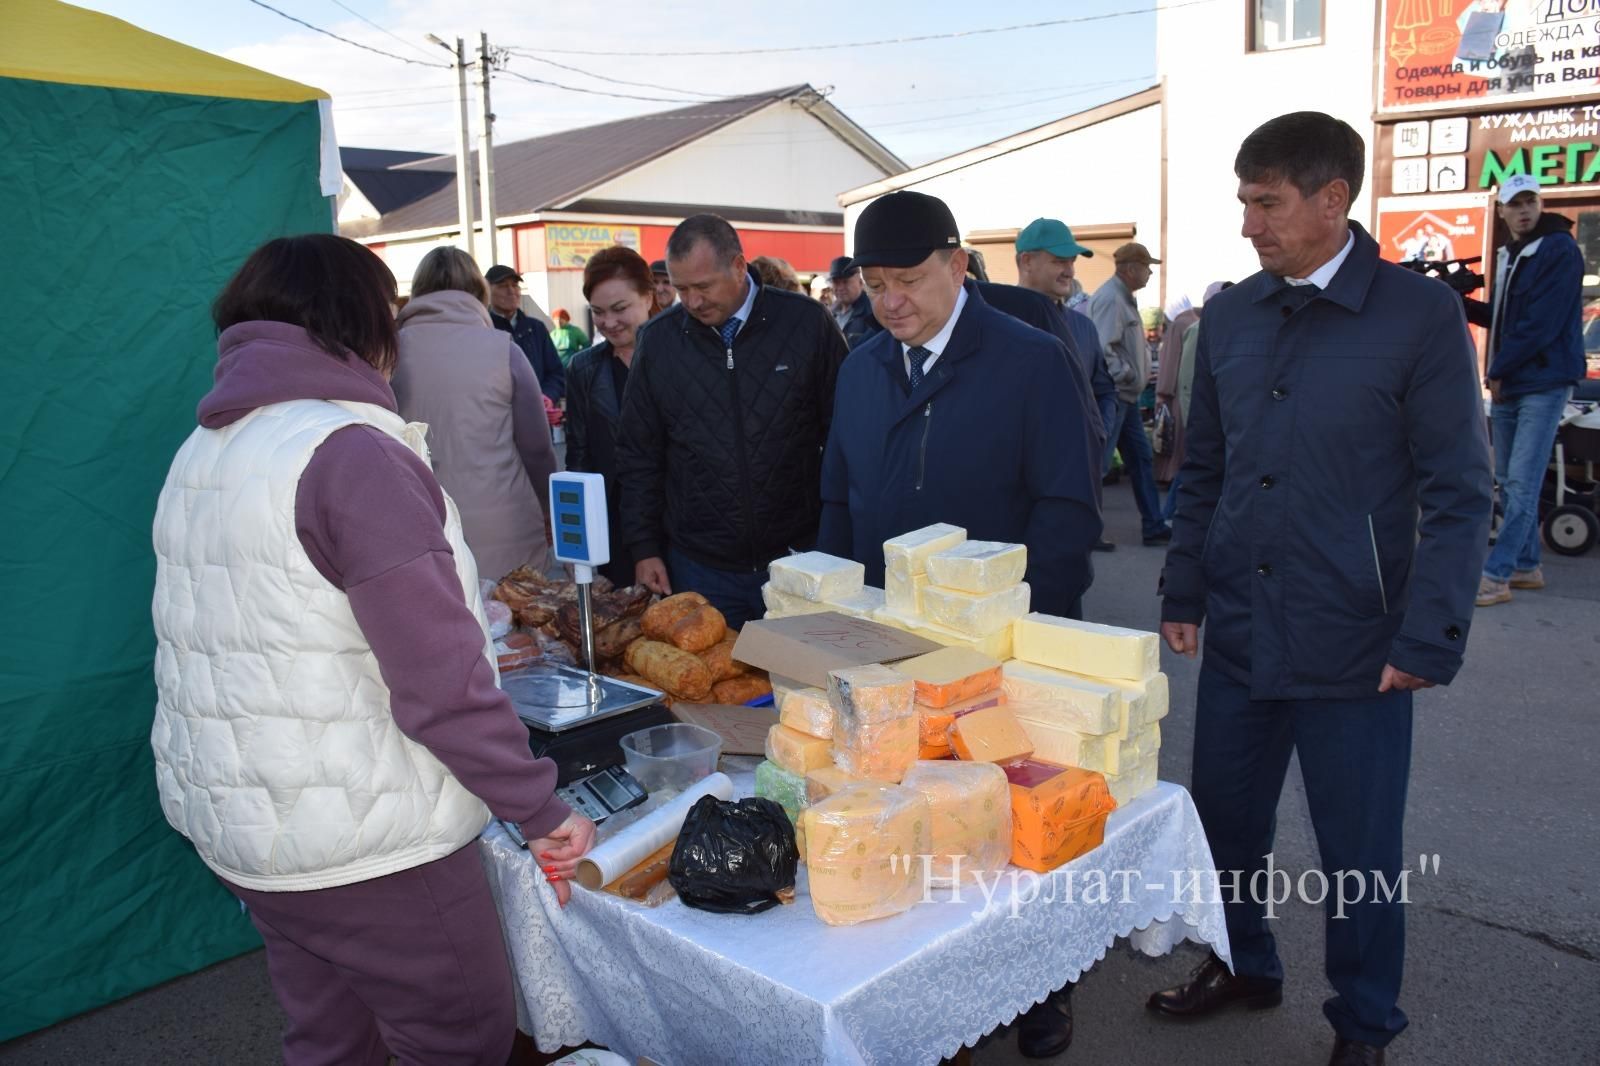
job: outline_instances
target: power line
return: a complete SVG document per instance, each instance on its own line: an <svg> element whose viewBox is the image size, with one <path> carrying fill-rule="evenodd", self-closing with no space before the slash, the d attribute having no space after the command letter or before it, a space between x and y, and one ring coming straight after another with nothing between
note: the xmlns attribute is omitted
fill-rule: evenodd
<svg viewBox="0 0 1600 1066"><path fill-rule="evenodd" d="M363 15L339 0L330 0L337 6L378 31L424 55L430 54L421 49L420 45L401 37Z"/></svg>
<svg viewBox="0 0 1600 1066"><path fill-rule="evenodd" d="M448 65L407 58L355 41L312 24L278 9L260 0L248 0L253 4L299 25L318 33L358 48L409 64L446 69L451 69Z"/></svg>
<svg viewBox="0 0 1600 1066"><path fill-rule="evenodd" d="M514 48L508 48L504 50L510 54L610 83L637 87L650 88L676 93L697 95L713 99L725 98L726 94L708 92L616 78L562 63Z"/></svg>
<svg viewBox="0 0 1600 1066"><path fill-rule="evenodd" d="M1156 80L1154 74L1135 78L1119 79L1114 82L1091 84L1069 92L1054 94L1024 101L932 116L924 116L887 122L875 122L871 128L890 128L925 122L939 122L952 118L991 113L1035 106L1056 100L1077 96L1116 84L1122 84L1139 81L1153 84Z"/></svg>
<svg viewBox="0 0 1600 1066"><path fill-rule="evenodd" d="M1183 0L1183 2L1107 13L945 33L828 44L739 49L705 50L639 51L586 50L569 48L520 48L524 51L612 57L695 57L749 55L837 50L923 42L1089 23L1214 3L1218 0Z"/></svg>
<svg viewBox="0 0 1600 1066"><path fill-rule="evenodd" d="M569 85L534 77L506 68L501 68L500 72L530 83L572 92L609 97L663 103L702 104L709 102L701 99L656 97L614 92Z"/></svg>

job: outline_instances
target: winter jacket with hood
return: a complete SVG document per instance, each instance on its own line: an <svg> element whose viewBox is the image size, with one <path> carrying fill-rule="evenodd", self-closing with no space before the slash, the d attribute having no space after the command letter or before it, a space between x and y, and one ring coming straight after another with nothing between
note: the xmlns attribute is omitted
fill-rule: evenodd
<svg viewBox="0 0 1600 1066"><path fill-rule="evenodd" d="M154 608L159 706L152 733L164 810L219 875L244 887L276 892L333 887L420 865L468 843L483 825L482 801L495 816L518 822L529 839L549 834L569 813L554 793L556 768L529 752L526 731L498 686L464 574L473 570L470 555L452 550L452 511L427 465L419 428L404 426L384 377L357 357L332 358L295 325L250 321L230 328L221 336L215 386L199 405L199 425L173 464L157 513L158 585Z"/></svg>
<svg viewBox="0 0 1600 1066"><path fill-rule="evenodd" d="M1574 223L1563 215L1545 211L1529 235L1498 250L1492 302L1465 299L1467 319L1490 330L1487 380L1498 381L1502 399L1574 385L1586 372L1582 327L1584 257L1570 233Z"/></svg>
<svg viewBox="0 0 1600 1066"><path fill-rule="evenodd" d="M549 477L557 467L543 405L533 373L510 336L491 327L487 308L467 292L448 290L415 297L398 313L399 357L391 384L403 418L427 424L436 477L460 510L467 539L483 577L494 581L524 564L542 570L548 557L543 509Z"/></svg>

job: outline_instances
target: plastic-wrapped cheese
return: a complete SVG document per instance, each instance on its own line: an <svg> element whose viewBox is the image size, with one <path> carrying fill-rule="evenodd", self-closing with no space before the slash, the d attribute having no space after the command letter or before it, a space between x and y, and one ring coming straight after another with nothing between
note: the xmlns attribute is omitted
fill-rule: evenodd
<svg viewBox="0 0 1600 1066"><path fill-rule="evenodd" d="M1017 620L1012 627L1015 657L1031 663L1099 678L1113 678L1131 681L1143 681L1155 676L1160 670L1158 636L1154 633L1103 625L1032 612Z"/></svg>
<svg viewBox="0 0 1600 1066"><path fill-rule="evenodd" d="M767 618L778 618L829 611L832 607L787 594L773 587L770 582L762 586L761 591Z"/></svg>
<svg viewBox="0 0 1600 1066"><path fill-rule="evenodd" d="M831 757L834 765L853 776L891 783L898 783L919 755L919 717L913 712L905 716L871 723L841 716L837 719Z"/></svg>
<svg viewBox="0 0 1600 1066"><path fill-rule="evenodd" d="M779 721L782 725L801 733L824 739L832 739L834 732L835 713L826 692L817 687L786 691L778 701Z"/></svg>
<svg viewBox="0 0 1600 1066"><path fill-rule="evenodd" d="M814 804L845 788L858 784L869 783L867 779L854 776L833 765L829 764L815 769L807 773L804 778L807 804Z"/></svg>
<svg viewBox="0 0 1600 1066"><path fill-rule="evenodd" d="M886 607L886 595L884 590L865 585L860 591L849 596L827 599L824 603L830 609L855 618L871 619L874 613Z"/></svg>
<svg viewBox="0 0 1600 1066"><path fill-rule="evenodd" d="M1023 583L1009 586L999 591L982 594L974 594L930 584L923 592L923 615L929 622L947 627L969 637L982 638L1004 629L1028 612L1030 601L1029 585Z"/></svg>
<svg viewBox="0 0 1600 1066"><path fill-rule="evenodd" d="M841 790L801 812L800 828L805 838L811 900L818 918L829 925L845 925L889 916L911 908L923 895L921 855L928 852L930 815L927 801L920 792L892 785L862 784Z"/></svg>
<svg viewBox="0 0 1600 1066"><path fill-rule="evenodd" d="M792 774L802 776L811 770L828 764L831 759L831 744L829 740L815 737L797 731L781 724L775 724L769 729L765 745L766 759Z"/></svg>
<svg viewBox="0 0 1600 1066"><path fill-rule="evenodd" d="M864 584L864 566L854 561L815 551L810 551L776 559L769 565L769 582L776 591L815 602L819 602L851 596L861 591Z"/></svg>
<svg viewBox="0 0 1600 1066"><path fill-rule="evenodd" d="M1027 551L1024 545L990 541L967 541L929 556L926 565L931 584L975 594L993 593L1020 583L1026 571Z"/></svg>
<svg viewBox="0 0 1600 1066"><path fill-rule="evenodd" d="M1012 701L1052 705L1052 713L1038 711L1036 715L1090 736L1114 732L1119 728L1125 691L1112 684L1018 661L1004 663L1002 687Z"/></svg>
<svg viewBox="0 0 1600 1066"><path fill-rule="evenodd" d="M902 576L891 573L885 573L885 607L900 614L913 617L921 616L923 608L923 595L929 581L926 574Z"/></svg>
<svg viewBox="0 0 1600 1066"><path fill-rule="evenodd" d="M1102 842L1106 817L1117 804L1108 791L1105 777L1097 772L1030 761L1003 768L1010 783L1013 820L1012 863L1039 872L1046 872L1098 846Z"/></svg>
<svg viewBox="0 0 1600 1066"><path fill-rule="evenodd" d="M1108 789L1119 806L1130 802L1154 787L1157 782L1158 760L1155 755L1149 755L1121 774L1106 777Z"/></svg>
<svg viewBox="0 0 1600 1066"><path fill-rule="evenodd" d="M1002 661L1010 658L1012 649L1011 625L987 636L977 637L961 633L948 627L919 618L905 615L890 609L885 609L875 615L873 620L927 638L945 646L967 648Z"/></svg>
<svg viewBox="0 0 1600 1066"><path fill-rule="evenodd" d="M1011 808L1008 781L1002 768L991 763L918 761L908 772L902 786L920 792L929 803L931 831L929 884L949 885L982 873L998 871L1009 863L1011 848Z"/></svg>
<svg viewBox="0 0 1600 1066"><path fill-rule="evenodd" d="M805 777L785 770L771 761L763 761L757 765L755 773L755 796L771 799L781 805L792 821L796 821L807 803Z"/></svg>
<svg viewBox="0 0 1600 1066"><path fill-rule="evenodd" d="M1159 673L1145 682L1132 682L1117 680L1105 682L1117 688L1122 695L1117 734L1122 740L1127 738L1166 716L1169 710L1170 694L1168 679L1164 673Z"/></svg>
<svg viewBox="0 0 1600 1066"><path fill-rule="evenodd" d="M915 690L913 682L889 666L873 664L834 670L829 673L828 697L839 721L855 721L873 723L914 715Z"/></svg>
<svg viewBox="0 0 1600 1066"><path fill-rule="evenodd" d="M1006 706L999 705L956 717L950 728L950 743L956 758L968 761L1006 763L1026 760L1032 752L1031 742Z"/></svg>
<svg viewBox="0 0 1600 1066"><path fill-rule="evenodd" d="M941 522L884 541L885 572L904 578L925 573L927 560L932 554L955 546L966 540L966 530Z"/></svg>
<svg viewBox="0 0 1600 1066"><path fill-rule="evenodd" d="M916 702L926 707L940 708L1001 688L1002 661L965 648L947 647L895 663L892 669L914 681Z"/></svg>
<svg viewBox="0 0 1600 1066"><path fill-rule="evenodd" d="M769 674L769 680L773 690L774 705L780 707L783 697L788 693L814 687L794 679L776 674Z"/></svg>
<svg viewBox="0 0 1600 1066"><path fill-rule="evenodd" d="M1116 733L1089 736L1034 713L1040 706L1014 703L1008 705L1033 745L1033 757L1040 761L1098 771L1110 776L1123 772L1159 749L1159 730L1153 726L1146 727L1128 739L1119 738Z"/></svg>

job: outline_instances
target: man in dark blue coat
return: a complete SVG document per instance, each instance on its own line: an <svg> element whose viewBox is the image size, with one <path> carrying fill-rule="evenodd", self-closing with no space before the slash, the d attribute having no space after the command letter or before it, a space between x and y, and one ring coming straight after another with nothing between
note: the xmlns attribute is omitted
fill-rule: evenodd
<svg viewBox="0 0 1600 1066"><path fill-rule="evenodd" d="M484 274L490 288L490 317L495 328L510 333L533 367L542 392L553 402L560 403L565 395L565 370L548 331L550 327L520 311L522 277L509 267L495 264Z"/></svg>
<svg viewBox="0 0 1600 1066"><path fill-rule="evenodd" d="M1247 136L1235 160L1244 225L1264 270L1211 299L1201 320L1180 503L1163 579L1162 635L1173 651L1194 656L1202 620L1208 631L1198 687L1191 789L1224 882L1245 887L1223 896L1234 972L1212 955L1186 984L1151 996L1150 1008L1177 1017L1201 1017L1233 1002L1268 1008L1280 1002L1283 973L1258 886L1272 851L1276 811L1290 756L1297 751L1328 891L1325 973L1336 994L1323 1007L1336 1035L1335 1065L1382 1063L1384 1047L1407 1023L1397 1003L1404 955L1403 904L1388 890L1398 883L1411 744L1413 691L1450 682L1460 667L1489 530L1490 475L1475 357L1459 302L1448 286L1380 260L1376 243L1346 215L1363 179L1364 144L1350 126L1322 113L1300 112L1274 119Z"/></svg>
<svg viewBox="0 0 1600 1066"><path fill-rule="evenodd" d="M838 256L831 261L828 277L834 293L833 312L835 320L849 347L853 349L880 332L882 328L874 315L870 299L864 291L860 266L847 256Z"/></svg>
<svg viewBox="0 0 1600 1066"><path fill-rule="evenodd" d="M986 305L973 282L963 284L967 259L948 208L936 198L907 189L878 199L857 221L855 254L883 331L852 352L839 372L835 415L823 462L820 549L864 563L869 584L882 584L884 540L935 522L964 526L972 538L1023 543L1028 547L1028 580L1035 610L1059 614L1071 610L1092 579L1088 554L1101 529L1093 458L1099 446L1095 427L1078 413L1087 409L1077 372L1069 366L1058 341Z"/></svg>
<svg viewBox="0 0 1600 1066"><path fill-rule="evenodd" d="M1544 209L1538 180L1530 175L1509 177L1497 194L1497 211L1512 240L1498 251L1492 300L1486 303L1464 297L1468 320L1489 330L1487 384L1491 391L1495 470L1505 512L1496 542L1485 564L1475 604L1484 607L1510 601L1513 589L1545 588L1540 549L1539 497L1557 429L1574 385L1586 373L1582 328L1584 257L1572 235L1572 219Z"/></svg>

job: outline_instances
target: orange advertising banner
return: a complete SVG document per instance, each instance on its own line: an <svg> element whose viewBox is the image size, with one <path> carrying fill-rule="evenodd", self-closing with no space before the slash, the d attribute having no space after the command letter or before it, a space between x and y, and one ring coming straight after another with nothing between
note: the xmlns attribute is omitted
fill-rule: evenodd
<svg viewBox="0 0 1600 1066"><path fill-rule="evenodd" d="M1451 109L1477 105L1522 106L1529 102L1592 95L1600 85L1600 0L1383 0L1380 30L1380 112L1405 112Z"/></svg>

